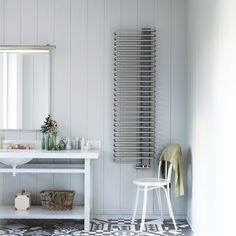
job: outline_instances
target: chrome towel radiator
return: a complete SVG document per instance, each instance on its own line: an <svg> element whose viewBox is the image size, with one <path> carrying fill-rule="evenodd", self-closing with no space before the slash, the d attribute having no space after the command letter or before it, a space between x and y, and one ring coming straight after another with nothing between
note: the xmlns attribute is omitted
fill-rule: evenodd
<svg viewBox="0 0 236 236"><path fill-rule="evenodd" d="M151 159L153 159L155 155L155 100L156 56L156 30L149 28L141 28L143 29L127 30L119 30L114 33L114 105L113 156L115 161L136 161L137 163L136 168L143 168L150 167Z"/></svg>

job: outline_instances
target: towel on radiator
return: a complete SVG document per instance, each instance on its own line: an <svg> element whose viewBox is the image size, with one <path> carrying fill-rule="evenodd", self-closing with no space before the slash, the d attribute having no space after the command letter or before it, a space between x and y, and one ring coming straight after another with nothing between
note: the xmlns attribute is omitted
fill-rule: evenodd
<svg viewBox="0 0 236 236"><path fill-rule="evenodd" d="M182 157L182 153L181 148L179 144L172 144L165 148L161 154L160 159L160 161L167 161L171 163L173 168L175 172L175 192L176 196L180 196L184 195L183 175Z"/></svg>

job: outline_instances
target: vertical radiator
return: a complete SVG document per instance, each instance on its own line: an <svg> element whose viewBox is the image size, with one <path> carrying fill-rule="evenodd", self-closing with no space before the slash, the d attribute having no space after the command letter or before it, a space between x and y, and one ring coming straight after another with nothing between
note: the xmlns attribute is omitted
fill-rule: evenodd
<svg viewBox="0 0 236 236"><path fill-rule="evenodd" d="M154 158L155 154L155 86L156 54L156 30L149 28L143 28L139 30L119 30L114 33L114 105L113 156L115 161L136 161L137 163L136 167L141 168L150 167L150 160Z"/></svg>

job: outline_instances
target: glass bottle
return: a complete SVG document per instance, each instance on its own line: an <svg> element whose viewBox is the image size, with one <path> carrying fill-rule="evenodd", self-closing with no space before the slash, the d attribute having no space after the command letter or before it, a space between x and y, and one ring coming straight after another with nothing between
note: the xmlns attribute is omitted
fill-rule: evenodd
<svg viewBox="0 0 236 236"><path fill-rule="evenodd" d="M56 134L54 133L52 133L51 138L51 150L56 150Z"/></svg>
<svg viewBox="0 0 236 236"><path fill-rule="evenodd" d="M45 135L44 133L42 138L41 145L41 149L44 150L45 150Z"/></svg>
<svg viewBox="0 0 236 236"><path fill-rule="evenodd" d="M47 150L51 150L51 135L49 134L47 134L45 145L45 149Z"/></svg>

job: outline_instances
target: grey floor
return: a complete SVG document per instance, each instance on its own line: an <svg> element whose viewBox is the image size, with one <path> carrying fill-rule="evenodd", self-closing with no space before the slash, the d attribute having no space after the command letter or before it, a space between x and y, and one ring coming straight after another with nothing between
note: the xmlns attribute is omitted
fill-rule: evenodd
<svg viewBox="0 0 236 236"><path fill-rule="evenodd" d="M164 223L159 222L153 222L147 219L145 226L145 230L141 233L139 232L140 226L140 220L136 220L132 225L130 219L110 219L104 220L94 219L91 224L90 232L83 232L83 221L77 221L65 220L61 221L36 220L12 220L7 222L2 226L0 228L0 236L21 236L25 235L32 236L66 236L70 235L74 236L85 235L112 235L116 236L125 235L136 236L134 235L147 236L160 235L164 236L177 235L193 236L193 233L191 229L186 220L177 220L178 231L175 231L171 220L165 220Z"/></svg>

